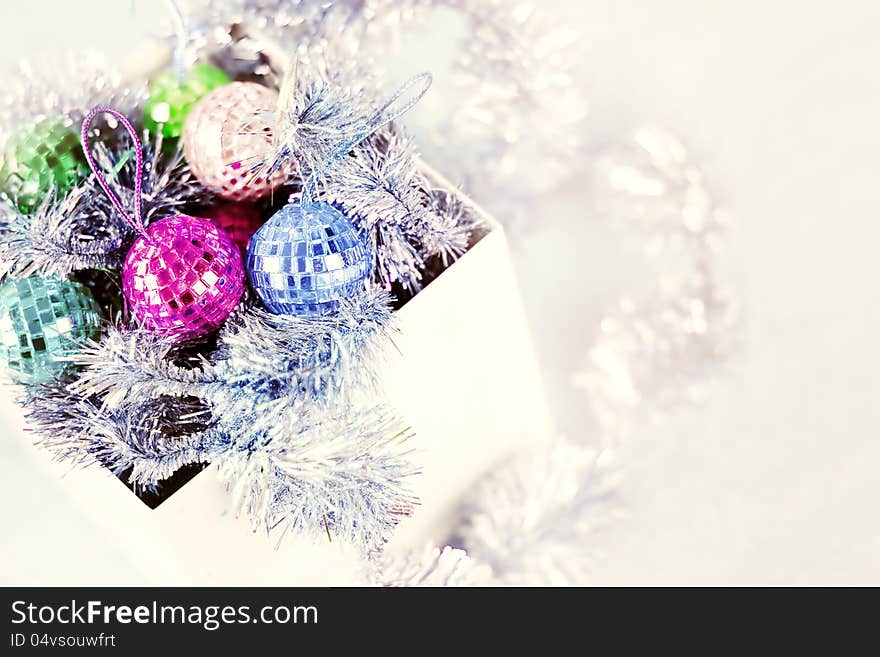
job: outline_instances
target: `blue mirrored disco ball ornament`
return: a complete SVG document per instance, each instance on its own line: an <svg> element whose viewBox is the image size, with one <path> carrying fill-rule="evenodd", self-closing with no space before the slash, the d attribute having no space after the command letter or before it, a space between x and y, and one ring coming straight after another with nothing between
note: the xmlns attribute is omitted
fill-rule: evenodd
<svg viewBox="0 0 880 657"><path fill-rule="evenodd" d="M100 333L101 319L97 305L90 291L78 282L51 276L44 277L34 275L21 279L7 279L0 287L0 362L12 380L25 384L48 383L70 365L62 359L77 348L77 343L87 338L96 338Z"/></svg>
<svg viewBox="0 0 880 657"><path fill-rule="evenodd" d="M317 316L332 313L338 308L340 300L352 297L365 288L371 269L371 258L352 223L337 209L323 202L313 203L304 206L297 201L285 206L269 219L251 239L247 253L246 266L253 287L271 313L304 316Z"/></svg>

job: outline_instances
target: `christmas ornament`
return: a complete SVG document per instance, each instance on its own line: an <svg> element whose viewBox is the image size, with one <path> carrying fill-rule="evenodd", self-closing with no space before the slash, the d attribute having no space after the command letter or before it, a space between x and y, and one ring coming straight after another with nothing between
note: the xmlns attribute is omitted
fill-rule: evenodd
<svg viewBox="0 0 880 657"><path fill-rule="evenodd" d="M98 335L101 321L97 305L90 291L78 282L52 276L46 277L32 275L22 279L7 279L0 287L0 341L2 345L0 360L11 379L24 384L47 383L64 371L68 364L62 358L77 348L77 342Z"/></svg>
<svg viewBox="0 0 880 657"><path fill-rule="evenodd" d="M33 212L53 189L61 197L87 172L82 157L82 151L75 134L64 117L55 117L39 121L23 128L11 137L0 157L0 188L24 213Z"/></svg>
<svg viewBox="0 0 880 657"><path fill-rule="evenodd" d="M246 252L250 238L260 227L263 223L263 216L258 207L251 203L246 203L227 201L218 203L207 210L205 214L219 227L224 230L239 247L242 253Z"/></svg>
<svg viewBox="0 0 880 657"><path fill-rule="evenodd" d="M326 315L337 309L341 300L351 297L363 289L370 274L371 258L349 220L340 212L326 203L303 204L295 202L285 206L269 219L252 238L247 253L246 266L253 287L268 309L273 313L306 316Z"/></svg>
<svg viewBox="0 0 880 657"><path fill-rule="evenodd" d="M135 199L140 199L143 164L141 147L134 128L124 115L110 108L95 108L87 115L82 127L83 148L89 163L114 206L139 234L127 255L123 267L123 293L132 316L143 327L179 340L184 340L203 336L219 328L238 303L244 288L244 274L239 251L228 235L209 220L183 215L168 217L144 227L140 203L135 203L135 218L130 218L96 166L89 147L88 130L92 120L98 113L107 113L116 118L129 132L136 145Z"/></svg>
<svg viewBox="0 0 880 657"><path fill-rule="evenodd" d="M203 336L219 328L237 305L242 295L244 274L239 250L226 233L209 220L178 214L153 223L135 241L127 255L123 267L123 292L135 321L149 329L174 336L182 340Z"/></svg>
<svg viewBox="0 0 880 657"><path fill-rule="evenodd" d="M430 74L424 73L412 78L403 85L377 110L365 120L359 122L351 129L350 136L333 150L322 165L315 167L304 184L301 201L290 203L274 215L252 238L248 249L246 265L252 285L268 309L273 313L309 316L324 315L334 312L342 300L352 297L364 289L371 272L372 256L364 245L351 221L340 211L327 203L314 201L317 184L335 164L348 156L352 149L380 128L410 110L428 90L432 80ZM398 108L391 109L414 86L418 91Z"/></svg>
<svg viewBox="0 0 880 657"><path fill-rule="evenodd" d="M153 133L160 131L165 138L179 138L183 131L184 121L193 107L200 99L213 90L229 83L230 79L221 69L205 64L199 63L185 71L181 77L176 70L170 70L160 74L151 81L149 88L149 98L144 109L144 126Z"/></svg>
<svg viewBox="0 0 880 657"><path fill-rule="evenodd" d="M289 177L288 168L280 168L267 175L259 170L271 153L273 146L273 125L278 96L277 92L253 82L234 82L213 91L199 101L192 110L184 123L183 136L184 153L193 173L201 183L223 198L238 201L255 199L265 195L284 182Z"/></svg>

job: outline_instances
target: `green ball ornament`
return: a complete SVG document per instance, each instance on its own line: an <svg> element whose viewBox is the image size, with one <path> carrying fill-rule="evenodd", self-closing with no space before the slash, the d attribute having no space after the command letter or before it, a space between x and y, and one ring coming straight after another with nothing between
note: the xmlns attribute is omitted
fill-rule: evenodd
<svg viewBox="0 0 880 657"><path fill-rule="evenodd" d="M33 275L22 279L9 279L0 286L0 362L12 380L25 384L48 383L65 371L69 363L59 359L77 350L77 342L100 335L101 319L97 305L90 291L81 284L72 280Z"/></svg>
<svg viewBox="0 0 880 657"><path fill-rule="evenodd" d="M173 70L161 73L150 83L148 100L145 106L145 125L150 132L155 133L160 131L165 138L178 138L182 133L184 121L192 108L199 100L213 90L231 82L227 74L219 68L204 64L197 64L187 70L181 79Z"/></svg>
<svg viewBox="0 0 880 657"><path fill-rule="evenodd" d="M12 135L0 156L0 189L25 213L33 212L43 201L53 188L60 197L64 195L88 173L78 135L65 117L53 117L25 126Z"/></svg>

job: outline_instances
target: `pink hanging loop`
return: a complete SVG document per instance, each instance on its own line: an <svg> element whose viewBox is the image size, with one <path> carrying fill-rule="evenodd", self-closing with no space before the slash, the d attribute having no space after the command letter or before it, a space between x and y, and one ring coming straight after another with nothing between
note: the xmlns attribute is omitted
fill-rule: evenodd
<svg viewBox="0 0 880 657"><path fill-rule="evenodd" d="M81 142L86 159L98 182L120 215L140 234L146 236L146 229L143 221L142 200L142 185L144 164L142 144L133 125L123 114L110 107L96 107L91 110L83 121L81 132ZM135 199L135 214L134 219L127 213L120 199L113 191L97 165L91 152L89 137L89 129L92 121L99 114L108 114L114 117L128 132L134 143L136 166L134 189Z"/></svg>

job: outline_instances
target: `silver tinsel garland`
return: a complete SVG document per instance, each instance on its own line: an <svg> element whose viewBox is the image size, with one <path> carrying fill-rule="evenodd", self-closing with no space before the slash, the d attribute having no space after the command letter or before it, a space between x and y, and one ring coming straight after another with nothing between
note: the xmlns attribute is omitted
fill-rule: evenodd
<svg viewBox="0 0 880 657"><path fill-rule="evenodd" d="M401 557L391 558L384 556L378 560L375 571L367 581L381 586L402 587L448 587L488 585L492 580L491 569L469 556L465 550L453 548L448 546L442 548L427 546L420 550L415 550Z"/></svg>
<svg viewBox="0 0 880 657"><path fill-rule="evenodd" d="M101 342L91 342L71 358L85 370L69 384L31 390L25 402L30 424L38 434L38 441L62 459L81 464L99 463L119 473L130 471L129 479L139 487L153 488L184 465L212 462L235 495L237 507L267 532L295 530L320 535L331 534L352 542L369 554L380 546L400 517L408 514L413 502L405 482L416 470L407 462L407 426L379 400L377 373L389 344L391 314L385 292L364 296L344 305L336 315L316 321L270 315L259 309L244 310L229 321L210 357L185 354L180 346L147 331L108 329ZM158 423L154 406L167 399L179 413Z"/></svg>
<svg viewBox="0 0 880 657"><path fill-rule="evenodd" d="M610 147L597 160L595 174L597 195L605 212L643 246L657 269L657 283L652 295L643 299L622 298L617 309L601 322L599 336L582 368L572 375L574 385L586 391L596 416L607 436L614 439L629 433L639 421L660 416L679 404L703 400L710 378L736 348L733 338L738 320L737 306L719 281L717 254L729 221L728 213L713 200L702 171L691 161L682 143L663 129L646 128L637 132L632 140Z"/></svg>
<svg viewBox="0 0 880 657"><path fill-rule="evenodd" d="M440 0L426 4L432 7L449 7L463 17L468 26L453 69L456 94L439 114L444 120L434 128L435 137L430 153L433 163L448 175L464 181L470 193L477 199L507 199L503 207L493 208L508 221L516 219L523 202L549 191L573 174L572 164L578 162L580 151L579 128L586 115L587 104L572 75L572 66L577 60L577 33L545 17L532 3L506 0ZM457 135L456 141L445 138L449 134Z"/></svg>
<svg viewBox="0 0 880 657"><path fill-rule="evenodd" d="M400 519L410 514L415 500L408 491L406 480L418 472L409 462L409 429L392 410L380 403L360 403L356 409L346 407L327 412L302 411L282 399L258 407L244 403L225 411L224 416L231 417L230 411L241 410L237 417L252 422L244 441L229 440L224 432L222 451L210 454L232 493L234 507L248 516L255 527L279 534L279 539L288 531L350 542L370 554L380 549Z"/></svg>
<svg viewBox="0 0 880 657"><path fill-rule="evenodd" d="M397 281L412 293L418 291L427 260L438 256L445 266L465 252L475 231L480 228L480 219L465 206L459 198L447 190L436 188L414 165L414 150L410 139L392 124L368 140L343 159L327 178L319 195L321 199L339 205L355 223L372 249L375 271L380 281L388 288Z"/></svg>
<svg viewBox="0 0 880 657"><path fill-rule="evenodd" d="M276 151L271 166L276 169L284 160L295 160L304 179L317 168L322 176L326 173L323 168L339 147L363 132L366 120L380 104L376 89L376 83L365 67L356 60L347 60L324 53L318 55L308 52L299 52L287 66L287 70L280 85L278 110L274 130Z"/></svg>
<svg viewBox="0 0 880 657"><path fill-rule="evenodd" d="M466 498L461 512L462 522L452 540L454 545L462 545L471 557L488 564L492 568L494 582L515 585L571 585L588 583L598 539L618 512L616 493L616 472L613 467L613 455L608 451L599 453L558 438L552 445L521 454L482 481Z"/></svg>
<svg viewBox="0 0 880 657"><path fill-rule="evenodd" d="M126 114L133 114L145 103L147 90L145 81L135 82L129 80L103 55L93 50L67 53L43 62L22 60L17 69L7 74L9 81L0 100L0 143L4 143L16 128L44 118L66 115L74 122L81 121L89 109L99 103L111 104Z"/></svg>
<svg viewBox="0 0 880 657"><path fill-rule="evenodd" d="M301 401L305 399L317 405L353 400L362 395L378 394L381 390L381 383L378 377L387 355L393 348L393 334L396 330L390 309L391 297L385 292L372 292L342 302L338 313L331 316L305 319L296 317L270 314L258 308L249 309L230 319L220 334L220 344L214 356L219 368L233 373L239 382L243 381L262 392L277 395L279 385Z"/></svg>
<svg viewBox="0 0 880 657"><path fill-rule="evenodd" d="M31 217L23 215L5 198L0 201L0 276L25 277L37 272L66 276L81 269L115 268L120 266L130 231L116 221L106 224L92 223L88 202L90 191L86 185L76 187L57 203L54 194L50 194Z"/></svg>
<svg viewBox="0 0 880 657"><path fill-rule="evenodd" d="M67 388L85 398L101 398L102 407L112 407L163 396L200 398L216 410L219 417L242 402L255 399L285 400L292 406L328 407L379 393L380 386L377 377L387 353L391 348L392 317L387 294L380 292L362 295L342 304L337 315L312 320L272 315L258 308L245 309L230 318L219 337L219 344L208 356L188 355L173 341L148 331L108 327L100 342L90 341L70 359L85 369Z"/></svg>
<svg viewBox="0 0 880 657"><path fill-rule="evenodd" d="M184 465L211 462L232 491L237 510L275 537L292 530L350 541L373 559L373 582L387 585L542 584L584 582L591 568L595 538L617 511L609 451L593 452L571 441L556 441L550 449L521 455L470 492L445 549L430 547L394 560L378 551L399 519L410 512L414 501L405 483L418 469L409 463L408 426L381 402L377 371L393 330L388 296L372 293L354 301L331 320L313 324L269 315L246 305L233 317L212 352L182 349L141 332L109 328L101 343L89 343L74 358L84 371L74 380L31 390L25 402L31 424L57 456L82 464L97 463L129 474L134 484L151 488ZM451 8L467 20L468 32L455 72L456 93L435 131L444 137L428 148L432 162L506 217L568 176L577 157L577 127L587 107L569 76L571 42L562 31L548 30L527 6L492 0L365 0L353 3L304 0L192 0L183 4L192 55L211 58L235 76L280 83L279 51L319 74L282 90L278 159L300 151L303 173L315 168L378 104L377 70L366 51L394 44L436 8ZM674 141L657 132L641 134L634 147L616 148L599 160L598 177L605 182L610 214L633 219L660 257L672 250L688 254L687 264L651 302L626 302L602 324L602 332L575 384L586 389L605 433L620 436L644 401L690 398L726 353L734 312L717 285L713 254L725 223L700 175ZM379 283L417 290L426 260L437 257L446 265L466 249L477 224L457 196L435 188L418 170L410 142L398 127L389 126L365 141L322 178L318 194L344 208L373 246ZM5 207L0 238L5 274L57 273L115 265L127 236L114 226L109 208L89 179L63 199L53 199L27 220ZM99 100L133 113L143 98L142 86L123 86L104 64L62 74L35 93L36 79L28 69L0 112L1 136L28 118L61 113L76 119ZM157 213L173 209L189 192L187 171L162 159L148 176ZM79 207L99 208L109 227L97 236L80 237ZM132 200L124 166L114 185L125 203ZM49 241L27 240L36 226ZM106 161L119 161L124 143Z"/></svg>
<svg viewBox="0 0 880 657"><path fill-rule="evenodd" d="M380 402L362 402L355 410L346 405L324 411L289 402L286 398L271 399L230 392L222 414L210 415L197 399L169 402L160 397L147 402L127 401L110 408L61 386L44 386L31 390L24 401L29 426L39 433L39 442L64 460L80 465L101 464L118 473L129 471L129 480L137 487L150 489L185 465L212 463L232 493L234 509L250 518L253 527L281 537L288 531L348 541L370 555L380 548L400 518L410 515L414 502L405 481L417 472L409 463L408 428L393 411ZM170 418L161 412L163 406L174 413Z"/></svg>
<svg viewBox="0 0 880 657"><path fill-rule="evenodd" d="M598 452L558 436L548 445L527 450L499 466L465 495L454 526L450 532L450 546L413 551L393 559L386 557L377 563L372 582L393 586L442 586L509 585L523 586L582 585L588 583L597 557L597 545L606 529L622 514L617 491L619 473L610 450Z"/></svg>

